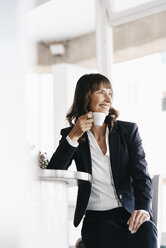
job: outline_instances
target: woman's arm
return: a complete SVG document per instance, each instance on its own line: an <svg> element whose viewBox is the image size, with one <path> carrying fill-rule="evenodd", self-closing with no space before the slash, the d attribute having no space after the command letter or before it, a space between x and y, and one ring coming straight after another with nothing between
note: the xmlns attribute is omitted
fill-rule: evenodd
<svg viewBox="0 0 166 248"><path fill-rule="evenodd" d="M139 133L137 124L133 123L130 128L129 149L130 163L131 169L131 173L133 180L133 184L135 200L135 209L138 209L136 210L142 209L147 210L151 215L152 194L152 187L151 180L150 176L148 172L147 163L145 158L145 154L144 150L142 146L142 141L140 136Z"/></svg>
<svg viewBox="0 0 166 248"><path fill-rule="evenodd" d="M150 175L149 175L147 167L147 163L145 159L145 154L144 150L142 146L142 141L140 136L139 133L137 124L133 123L130 129L130 139L129 152L130 160L131 172L133 180L133 184L135 200L135 209L132 213L127 223L129 225L129 229L131 233L135 233L144 222L150 219L151 212L152 198L152 187ZM149 213L150 215L147 214Z"/></svg>
<svg viewBox="0 0 166 248"><path fill-rule="evenodd" d="M74 153L76 152L77 148L77 146L73 146L71 143L77 143L79 138L88 130L92 127L92 112L90 112L86 114L79 117L76 123L73 127L74 128L69 128L61 130L61 133L62 137L60 141L59 145L52 157L47 167L49 169L68 169L74 157ZM69 140L65 138L68 135ZM68 132L65 132L65 130L68 130Z"/></svg>
<svg viewBox="0 0 166 248"><path fill-rule="evenodd" d="M47 168L50 169L62 169L66 170L71 164L72 160L74 157L74 153L76 152L77 148L78 147L71 146L67 140L66 139L66 135L63 135L61 139L57 148L55 152L51 158L50 162L48 164ZM61 132L62 136L63 134L63 129Z"/></svg>

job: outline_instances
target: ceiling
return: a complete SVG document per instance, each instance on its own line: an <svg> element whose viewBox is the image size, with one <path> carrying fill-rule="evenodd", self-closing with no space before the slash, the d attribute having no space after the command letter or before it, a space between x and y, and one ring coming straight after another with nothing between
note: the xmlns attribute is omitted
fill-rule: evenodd
<svg viewBox="0 0 166 248"><path fill-rule="evenodd" d="M91 32L95 31L95 12L96 8L95 3L98 0L31 0L35 2L34 6L37 6L30 10L27 14L27 25L28 35L31 40L47 42L56 42L68 40L78 37ZM158 12L166 10L166 0L124 0L126 1L118 0L105 0L107 11L111 26L116 26Z"/></svg>
<svg viewBox="0 0 166 248"><path fill-rule="evenodd" d="M39 41L59 41L71 39L85 34L91 32L95 30L95 0L51 0L29 11L27 15L27 25L28 35L32 40Z"/></svg>

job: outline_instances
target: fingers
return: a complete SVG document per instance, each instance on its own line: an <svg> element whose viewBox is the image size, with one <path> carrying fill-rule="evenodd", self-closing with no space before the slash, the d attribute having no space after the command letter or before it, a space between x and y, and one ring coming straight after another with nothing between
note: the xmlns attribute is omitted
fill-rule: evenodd
<svg viewBox="0 0 166 248"><path fill-rule="evenodd" d="M80 119L86 119L84 120L88 119L92 119L92 112L91 111L87 113L86 114L79 117L78 119L82 120Z"/></svg>
<svg viewBox="0 0 166 248"><path fill-rule="evenodd" d="M85 115L87 118L88 119L92 119L92 112L91 111L89 112Z"/></svg>
<svg viewBox="0 0 166 248"><path fill-rule="evenodd" d="M90 118L91 116L89 113L85 115L79 117L77 121L75 126L74 127L72 132L73 132L75 136L80 137L84 134L83 133L91 129L92 125L92 119Z"/></svg>
<svg viewBox="0 0 166 248"><path fill-rule="evenodd" d="M127 223L129 226L129 232L130 230L132 234L133 232L133 227L135 219L137 212L136 210L134 211L133 212Z"/></svg>
<svg viewBox="0 0 166 248"><path fill-rule="evenodd" d="M142 215L138 221L139 222L135 225L134 230L135 233L143 223L148 220L148 218L146 214L142 214Z"/></svg>
<svg viewBox="0 0 166 248"><path fill-rule="evenodd" d="M135 233L137 229L138 229L141 224L141 219L143 214L138 211L136 214L135 219L133 223L132 230L133 233Z"/></svg>
<svg viewBox="0 0 166 248"><path fill-rule="evenodd" d="M77 123L81 130L85 132L86 131L91 129L93 120L92 117L92 112L88 112L88 113L84 115L79 117L78 119L78 123Z"/></svg>
<svg viewBox="0 0 166 248"><path fill-rule="evenodd" d="M141 210L135 210L131 215L131 216L128 221L127 223L129 226L129 230L132 232L130 233L135 233L139 228L145 221L149 220L149 218L146 213Z"/></svg>
<svg viewBox="0 0 166 248"><path fill-rule="evenodd" d="M91 129L92 125L92 112L90 112L86 114L79 117L75 125L72 129L70 133L69 134L70 139L74 142L78 142L78 140L84 133L85 132Z"/></svg>

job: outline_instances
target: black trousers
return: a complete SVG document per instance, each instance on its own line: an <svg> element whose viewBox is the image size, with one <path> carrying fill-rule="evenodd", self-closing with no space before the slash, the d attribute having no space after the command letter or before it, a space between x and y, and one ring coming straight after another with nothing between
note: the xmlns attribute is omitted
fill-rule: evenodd
<svg viewBox="0 0 166 248"><path fill-rule="evenodd" d="M127 221L131 215L122 207L114 209L103 211L94 211L88 210L85 215L81 232L83 242L86 248L157 248L157 230L155 224L151 220L143 223L134 235L128 229Z"/></svg>

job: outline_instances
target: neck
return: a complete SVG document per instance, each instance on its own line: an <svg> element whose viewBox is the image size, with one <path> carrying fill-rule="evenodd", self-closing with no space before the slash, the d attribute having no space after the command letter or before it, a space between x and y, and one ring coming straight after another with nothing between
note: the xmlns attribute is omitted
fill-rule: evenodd
<svg viewBox="0 0 166 248"><path fill-rule="evenodd" d="M93 123L91 130L93 134L96 139L100 139L101 137L105 136L106 129L106 125L104 122L102 126L95 126Z"/></svg>

